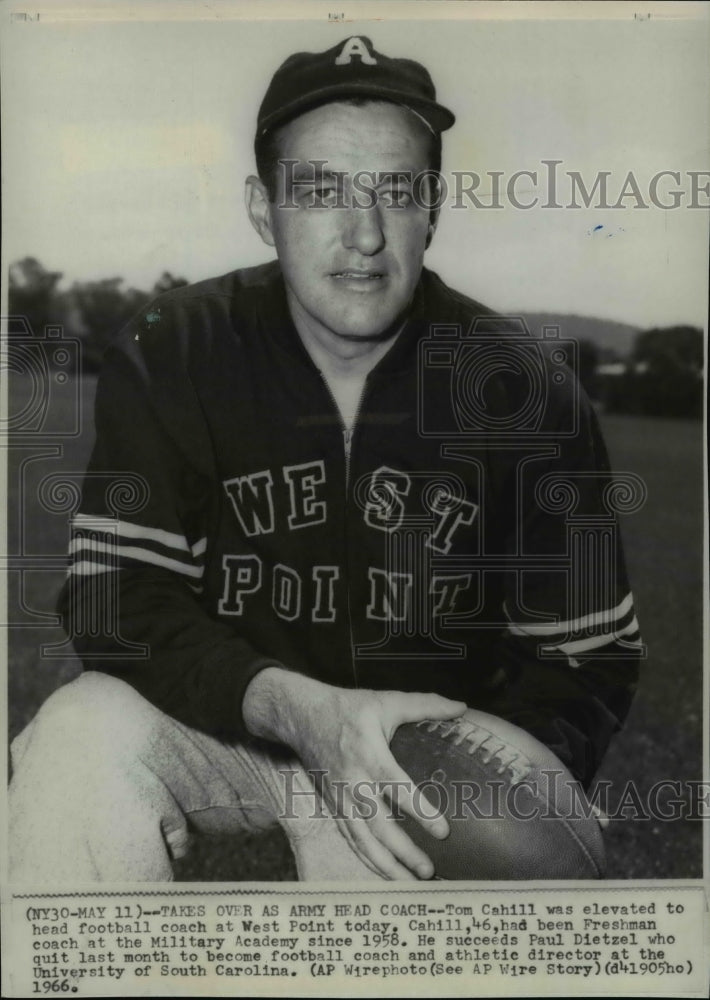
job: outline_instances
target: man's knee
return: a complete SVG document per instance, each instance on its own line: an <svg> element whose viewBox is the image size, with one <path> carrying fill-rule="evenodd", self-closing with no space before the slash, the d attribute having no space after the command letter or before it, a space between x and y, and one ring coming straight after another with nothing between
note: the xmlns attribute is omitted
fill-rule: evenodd
<svg viewBox="0 0 710 1000"><path fill-rule="evenodd" d="M13 766L17 768L29 748L60 758L66 763L68 759L75 756L98 763L104 749L114 760L126 753L136 756L150 736L151 728L156 725L159 715L142 697L127 684L110 676L96 672L88 672L54 692L41 707L34 719L13 743L12 752Z"/></svg>
<svg viewBox="0 0 710 1000"><path fill-rule="evenodd" d="M38 870L47 882L77 879L120 881L130 879L162 881L171 878L169 856L178 857L188 848L185 816L162 772L155 770L153 749L171 722L122 681L97 673L88 673L55 692L13 744L13 777L10 794L12 868L16 878L29 878Z"/></svg>

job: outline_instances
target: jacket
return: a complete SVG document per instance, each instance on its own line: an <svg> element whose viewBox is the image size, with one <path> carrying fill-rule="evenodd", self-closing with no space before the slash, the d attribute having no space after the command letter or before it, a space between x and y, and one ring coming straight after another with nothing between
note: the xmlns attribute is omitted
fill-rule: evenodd
<svg viewBox="0 0 710 1000"><path fill-rule="evenodd" d="M423 271L405 328L368 377L352 435L345 431L333 399L292 324L277 262L170 291L147 306L118 337L106 355L96 395L96 441L72 527L69 574L60 602L67 630L85 666L121 676L166 713L227 740L246 737L240 704L249 681L267 665L283 666L341 686L434 691L506 717L548 744L586 785L628 710L643 653L614 513L608 509L609 463L594 413L568 367L574 347L558 339L542 345L516 320L506 320L447 287L432 271Z"/></svg>

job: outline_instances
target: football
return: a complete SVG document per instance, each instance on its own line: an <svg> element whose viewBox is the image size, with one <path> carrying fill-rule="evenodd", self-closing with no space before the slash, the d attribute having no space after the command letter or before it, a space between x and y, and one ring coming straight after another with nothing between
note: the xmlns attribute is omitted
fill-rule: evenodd
<svg viewBox="0 0 710 1000"><path fill-rule="evenodd" d="M469 708L463 716L453 721L410 723L398 727L390 744L394 756L416 785L414 810L429 818L439 811L446 816L451 834L444 840L435 839L410 817L399 813L407 833L430 858L435 868L435 878L447 880L588 879L604 877L605 853L600 825L580 784L550 749L516 725L492 715Z"/></svg>

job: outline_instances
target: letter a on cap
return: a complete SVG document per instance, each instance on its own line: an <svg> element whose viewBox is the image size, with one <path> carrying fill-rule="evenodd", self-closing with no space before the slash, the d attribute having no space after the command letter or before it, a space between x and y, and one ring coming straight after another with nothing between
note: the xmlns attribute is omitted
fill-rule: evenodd
<svg viewBox="0 0 710 1000"><path fill-rule="evenodd" d="M370 53L365 42L361 37L353 36L345 42L339 54L335 60L335 65L342 66L350 63L353 55L359 56L362 62L367 65L376 65L378 60Z"/></svg>

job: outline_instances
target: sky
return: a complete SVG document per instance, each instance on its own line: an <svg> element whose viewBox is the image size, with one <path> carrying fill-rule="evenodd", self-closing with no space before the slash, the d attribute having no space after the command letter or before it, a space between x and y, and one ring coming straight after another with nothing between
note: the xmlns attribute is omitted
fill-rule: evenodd
<svg viewBox="0 0 710 1000"><path fill-rule="evenodd" d="M366 35L384 53L417 59L430 69L440 100L457 114L457 124L445 135L444 172L453 190L453 171L480 176L479 192L490 190L495 173L502 179L501 209L444 204L438 232L425 262L456 288L498 310L554 311L599 316L643 327L683 323L706 326L709 209L691 207L691 171L710 171L710 65L707 55L710 32L707 4L645 4L652 17L634 20L632 4L558 4L550 21L545 4L311 3L282 7L228 3L51 3L32 7L40 20L7 18L30 7L5 1L2 6L3 254L5 265L29 254L65 276L64 282L122 276L130 286L150 288L165 269L194 281L272 257L251 228L244 209L244 177L253 171L252 144L256 111L273 71L292 51L322 51L350 35ZM646 209L631 195L617 208L571 207L570 171L576 171L590 190L599 171L607 171L608 204L616 204L631 171ZM681 191L679 208L665 210L652 203L648 183L658 171L678 171L680 183L666 176L658 185L658 198L670 202L672 188ZM538 182L522 174L514 188L520 201L539 198L537 208L516 209L505 193L515 171L537 172ZM543 207L547 196L548 160L557 160L557 208ZM710 205L710 174L699 178L695 204ZM328 21L328 13L343 14L345 20Z"/></svg>

